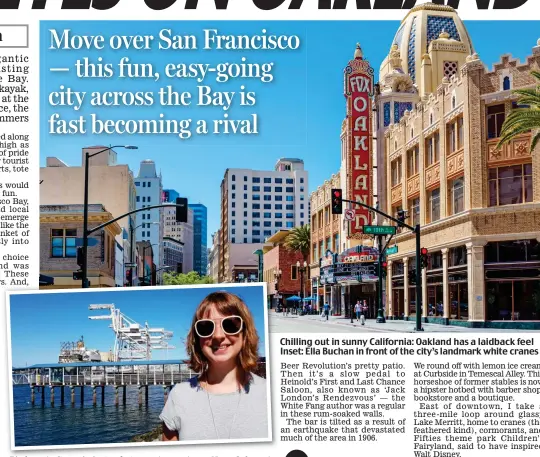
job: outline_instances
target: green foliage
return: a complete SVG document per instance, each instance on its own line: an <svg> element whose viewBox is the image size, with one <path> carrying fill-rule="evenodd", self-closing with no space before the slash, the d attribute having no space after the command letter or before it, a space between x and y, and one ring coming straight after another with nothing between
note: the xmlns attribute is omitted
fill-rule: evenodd
<svg viewBox="0 0 540 457"><path fill-rule="evenodd" d="M182 273L164 273L163 280L165 285L182 285L205 284L213 284L213 279L208 276L200 276L196 271L192 271L186 274Z"/></svg>
<svg viewBox="0 0 540 457"><path fill-rule="evenodd" d="M540 71L531 71L531 75L537 80L537 84L535 88L525 88L512 91L519 96L518 101L518 105L528 105L528 108L522 108L514 109L506 118L501 130L500 139L497 147L500 147L514 138L518 135L532 131L533 135L531 143L531 153L540 140Z"/></svg>
<svg viewBox="0 0 540 457"><path fill-rule="evenodd" d="M310 225L303 225L305 226L296 227L291 230L285 241L285 245L288 250L292 252L300 252L306 261L308 257L310 252L310 247L311 243L310 238Z"/></svg>

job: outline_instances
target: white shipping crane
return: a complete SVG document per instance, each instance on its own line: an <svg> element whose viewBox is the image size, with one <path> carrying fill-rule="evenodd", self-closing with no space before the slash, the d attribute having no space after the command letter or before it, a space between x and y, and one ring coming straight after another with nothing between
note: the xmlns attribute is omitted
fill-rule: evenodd
<svg viewBox="0 0 540 457"><path fill-rule="evenodd" d="M151 360L151 356L152 350L175 349L175 346L169 344L169 340L173 338L173 332L160 328L149 327L147 321L143 326L124 314L113 304L92 304L88 306L90 311L101 310L109 310L110 314L89 316L89 320L111 320L109 327L113 329L115 336L114 349L113 351L114 361L131 360Z"/></svg>

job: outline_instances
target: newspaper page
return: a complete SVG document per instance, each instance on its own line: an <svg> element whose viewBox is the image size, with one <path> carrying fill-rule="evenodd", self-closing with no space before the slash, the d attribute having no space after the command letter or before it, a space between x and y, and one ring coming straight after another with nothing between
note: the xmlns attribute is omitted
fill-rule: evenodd
<svg viewBox="0 0 540 457"><path fill-rule="evenodd" d="M0 281L4 348L0 353L2 379L2 456L173 456L178 452L195 457L298 457L369 454L445 457L540 455L540 20L534 0L213 0L5 0L0 3Z"/></svg>

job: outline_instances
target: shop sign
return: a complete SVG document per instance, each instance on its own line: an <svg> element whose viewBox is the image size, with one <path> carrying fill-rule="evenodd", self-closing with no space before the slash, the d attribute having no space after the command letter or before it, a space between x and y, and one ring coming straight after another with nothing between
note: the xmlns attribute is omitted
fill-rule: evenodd
<svg viewBox="0 0 540 457"><path fill-rule="evenodd" d="M372 188L372 182L371 150L372 138L371 127L372 103L371 98L374 93L373 69L367 60L360 57L349 62L344 71L344 94L347 100L348 125L350 141L347 148L348 158L347 157L350 180L347 184L348 200L358 201L367 205L371 202ZM361 238L363 233L363 226L371 223L371 215L367 208L356 206L354 219L350 224L349 238Z"/></svg>

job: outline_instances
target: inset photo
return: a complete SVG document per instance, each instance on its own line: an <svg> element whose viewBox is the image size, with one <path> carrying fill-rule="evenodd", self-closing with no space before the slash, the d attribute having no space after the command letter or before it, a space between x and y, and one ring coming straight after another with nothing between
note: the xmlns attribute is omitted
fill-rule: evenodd
<svg viewBox="0 0 540 457"><path fill-rule="evenodd" d="M217 286L189 286L117 289L102 292L91 290L34 292L10 292L7 297L8 313L9 357L11 368L12 449L40 449L129 445L215 443L272 441L271 427L266 298L266 286L262 284Z"/></svg>

